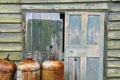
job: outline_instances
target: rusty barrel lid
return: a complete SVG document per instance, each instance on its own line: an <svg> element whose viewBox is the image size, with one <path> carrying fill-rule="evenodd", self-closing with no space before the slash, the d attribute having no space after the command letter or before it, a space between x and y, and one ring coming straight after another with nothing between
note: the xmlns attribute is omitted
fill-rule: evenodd
<svg viewBox="0 0 120 80"><path fill-rule="evenodd" d="M45 70L60 70L64 69L64 65L61 61L55 60L48 60L42 63L42 69Z"/></svg>
<svg viewBox="0 0 120 80"><path fill-rule="evenodd" d="M16 64L10 61L2 59L0 59L0 71L7 72L14 72L16 69Z"/></svg>
<svg viewBox="0 0 120 80"><path fill-rule="evenodd" d="M18 63L17 68L18 70L25 71L30 71L39 70L40 69L40 65L39 62L36 61L32 59L27 59L25 60L24 60Z"/></svg>

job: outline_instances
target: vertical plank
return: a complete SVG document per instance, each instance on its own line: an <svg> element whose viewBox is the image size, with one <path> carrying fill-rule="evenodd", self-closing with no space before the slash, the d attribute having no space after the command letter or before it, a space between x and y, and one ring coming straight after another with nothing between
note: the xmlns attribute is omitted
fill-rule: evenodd
<svg viewBox="0 0 120 80"><path fill-rule="evenodd" d="M69 64L69 61L68 63L69 59L68 54L64 54L64 60L65 58L64 63L64 80L68 80L69 78L68 74L69 76L69 66L68 68ZM69 53L68 52L65 48L65 53Z"/></svg>
<svg viewBox="0 0 120 80"><path fill-rule="evenodd" d="M25 49L26 47L25 53L27 53L31 52L32 54L32 35L31 37L32 33L31 30L32 32L31 28L32 30L32 21L34 20L29 19L27 22L27 23L26 27L27 25L26 29L26 33L25 36L26 34L25 41Z"/></svg>
<svg viewBox="0 0 120 80"><path fill-rule="evenodd" d="M79 57L75 57L75 80L80 80L81 76L80 77L81 72L80 74L81 71L81 67L80 69L81 63L80 65L81 62Z"/></svg>
<svg viewBox="0 0 120 80"><path fill-rule="evenodd" d="M70 58L69 59L69 80L75 80L75 66L74 57Z"/></svg>
<svg viewBox="0 0 120 80"><path fill-rule="evenodd" d="M81 57L81 74L80 77L81 75L81 80L86 80L86 57Z"/></svg>
<svg viewBox="0 0 120 80"><path fill-rule="evenodd" d="M82 26L81 39L81 44L84 45L82 46L87 45L87 23L88 19L87 21L87 16L88 15L84 14L82 16Z"/></svg>

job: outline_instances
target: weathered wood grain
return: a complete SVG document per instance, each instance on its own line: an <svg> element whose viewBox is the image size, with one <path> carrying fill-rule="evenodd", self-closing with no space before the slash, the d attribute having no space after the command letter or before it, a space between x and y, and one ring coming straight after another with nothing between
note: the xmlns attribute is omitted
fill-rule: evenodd
<svg viewBox="0 0 120 80"><path fill-rule="evenodd" d="M9 53L10 55L9 59L12 60L21 60L22 58L22 53L20 52L0 52L0 59L2 59L6 58Z"/></svg>
<svg viewBox="0 0 120 80"><path fill-rule="evenodd" d="M108 41L108 46L107 44L108 49L120 49L120 41L118 40L110 40L112 41Z"/></svg>
<svg viewBox="0 0 120 80"><path fill-rule="evenodd" d="M118 68L114 69L116 68L112 69L108 69L107 72L107 77L120 77L120 69L116 69Z"/></svg>
<svg viewBox="0 0 120 80"><path fill-rule="evenodd" d="M120 39L120 31L108 31L108 39Z"/></svg>
<svg viewBox="0 0 120 80"><path fill-rule="evenodd" d="M20 33L0 33L0 42L22 42L22 34Z"/></svg>
<svg viewBox="0 0 120 80"><path fill-rule="evenodd" d="M120 68L120 61L108 61L107 63L107 67L111 67Z"/></svg>
<svg viewBox="0 0 120 80"><path fill-rule="evenodd" d="M69 58L69 80L75 80L75 65L74 56L73 58Z"/></svg>
<svg viewBox="0 0 120 80"><path fill-rule="evenodd" d="M119 12L115 13L114 12L109 14L109 18L107 19L114 21L119 21L120 19L120 13Z"/></svg>
<svg viewBox="0 0 120 80"><path fill-rule="evenodd" d="M108 0L33 0L35 1L31 0L20 0L21 3L57 3L70 2L95 2L106 1L110 1Z"/></svg>
<svg viewBox="0 0 120 80"><path fill-rule="evenodd" d="M111 0L114 1L120 1L120 0Z"/></svg>
<svg viewBox="0 0 120 80"><path fill-rule="evenodd" d="M20 13L21 11L21 5L17 4L19 5L15 4L17 5L13 4L1 4L0 7L0 13Z"/></svg>
<svg viewBox="0 0 120 80"><path fill-rule="evenodd" d="M113 11L120 11L120 3L111 3L111 5L110 10ZM120 0L111 0L114 1L120 1Z"/></svg>
<svg viewBox="0 0 120 80"><path fill-rule="evenodd" d="M22 51L22 44L20 43L1 43L0 46L0 51Z"/></svg>
<svg viewBox="0 0 120 80"><path fill-rule="evenodd" d="M107 80L120 80L119 76L118 78L114 77L112 78L107 78Z"/></svg>
<svg viewBox="0 0 120 80"><path fill-rule="evenodd" d="M22 31L21 24L0 24L0 32L10 32L8 33L15 32L21 32Z"/></svg>
<svg viewBox="0 0 120 80"><path fill-rule="evenodd" d="M10 23L18 23L19 22L20 24L21 20L21 14L0 14L0 22L5 23L9 22Z"/></svg>
<svg viewBox="0 0 120 80"><path fill-rule="evenodd" d="M120 50L108 50L107 53L107 57L109 57L118 58L116 57L120 58Z"/></svg>
<svg viewBox="0 0 120 80"><path fill-rule="evenodd" d="M19 3L19 0L0 0L0 3Z"/></svg>
<svg viewBox="0 0 120 80"><path fill-rule="evenodd" d="M107 29L110 30L120 30L120 22L119 21L117 22L108 22L108 24Z"/></svg>
<svg viewBox="0 0 120 80"><path fill-rule="evenodd" d="M110 59L111 61L116 60L120 60L120 58L119 57L115 57L113 58L109 57L107 58L108 62Z"/></svg>
<svg viewBox="0 0 120 80"><path fill-rule="evenodd" d="M87 10L92 9L102 10L105 9L109 9L108 4L106 3L73 3L71 4L51 4L47 5L41 4L42 5L37 4L33 5L35 4L26 5L22 5L22 9L32 9L45 10L63 10L68 9L69 10L74 9L72 10L79 9L89 9Z"/></svg>

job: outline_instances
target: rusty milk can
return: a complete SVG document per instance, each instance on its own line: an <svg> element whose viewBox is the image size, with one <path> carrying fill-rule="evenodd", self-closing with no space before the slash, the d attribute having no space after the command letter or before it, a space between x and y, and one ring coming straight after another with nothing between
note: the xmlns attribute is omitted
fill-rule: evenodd
<svg viewBox="0 0 120 80"><path fill-rule="evenodd" d="M43 62L42 65L42 80L64 80L64 64L60 61L54 59L54 57L49 60Z"/></svg>
<svg viewBox="0 0 120 80"><path fill-rule="evenodd" d="M9 55L8 56L6 59L0 59L0 80L13 80L16 69L16 64L12 62L8 59Z"/></svg>
<svg viewBox="0 0 120 80"><path fill-rule="evenodd" d="M17 80L40 80L40 65L38 61L33 60L31 54L29 54L26 60L24 60L18 63L17 68Z"/></svg>

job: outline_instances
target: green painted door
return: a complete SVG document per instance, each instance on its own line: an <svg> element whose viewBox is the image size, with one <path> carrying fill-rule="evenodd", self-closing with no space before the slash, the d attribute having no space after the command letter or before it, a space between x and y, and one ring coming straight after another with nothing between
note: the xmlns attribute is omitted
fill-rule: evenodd
<svg viewBox="0 0 120 80"><path fill-rule="evenodd" d="M65 17L65 52L65 80L103 80L103 62L104 44L104 13L96 12L66 12Z"/></svg>
<svg viewBox="0 0 120 80"><path fill-rule="evenodd" d="M49 58L50 50L50 46L52 46L55 54L56 52L58 55L62 55L62 33L63 29L62 25L63 27L62 23L63 25L62 21L58 20L46 20L34 19L30 19L28 20L27 21L27 26L25 40L25 51L26 55L28 53L33 53L33 57L36 58L41 57L42 59L42 61L48 60ZM42 54L37 54L40 53ZM60 60L60 57L59 58Z"/></svg>

